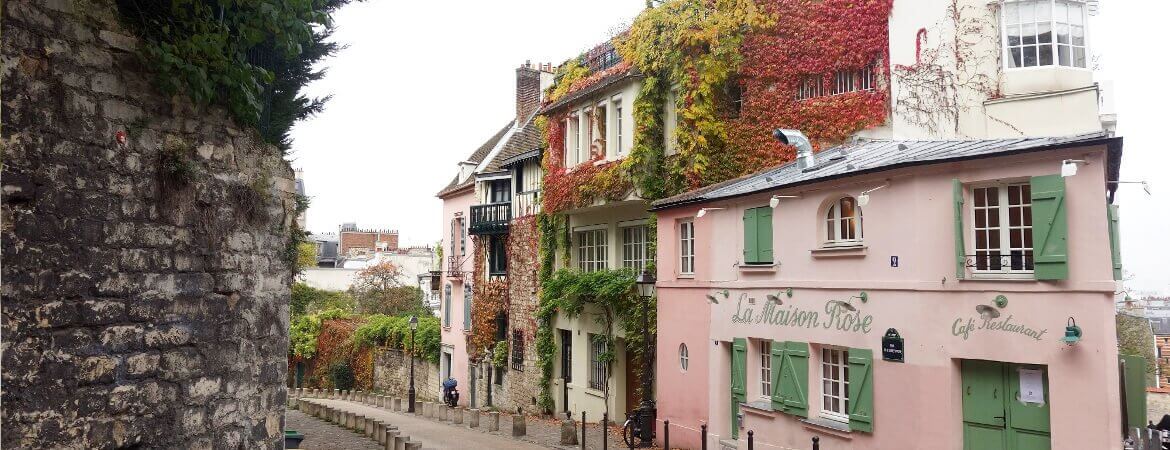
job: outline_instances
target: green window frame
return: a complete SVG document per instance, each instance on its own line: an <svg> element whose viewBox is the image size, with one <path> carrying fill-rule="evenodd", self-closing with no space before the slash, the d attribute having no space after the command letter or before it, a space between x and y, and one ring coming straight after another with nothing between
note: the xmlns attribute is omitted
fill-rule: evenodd
<svg viewBox="0 0 1170 450"><path fill-rule="evenodd" d="M744 264L753 265L765 265L774 264L772 214L772 208L766 206L763 207L745 209L743 218L744 226Z"/></svg>

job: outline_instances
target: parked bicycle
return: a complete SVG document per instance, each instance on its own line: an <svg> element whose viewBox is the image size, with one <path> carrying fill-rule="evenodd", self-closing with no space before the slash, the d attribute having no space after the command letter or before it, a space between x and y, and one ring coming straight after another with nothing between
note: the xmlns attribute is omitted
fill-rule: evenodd
<svg viewBox="0 0 1170 450"><path fill-rule="evenodd" d="M646 414L645 410L639 408L632 411L627 414L627 418L623 426L622 438L627 448L640 447L649 447L653 440L643 440L643 432L645 425L645 421L642 415Z"/></svg>

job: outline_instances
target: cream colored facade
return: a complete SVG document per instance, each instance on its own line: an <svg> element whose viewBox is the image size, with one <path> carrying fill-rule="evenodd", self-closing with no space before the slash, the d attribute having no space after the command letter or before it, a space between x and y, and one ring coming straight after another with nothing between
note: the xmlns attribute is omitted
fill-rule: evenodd
<svg viewBox="0 0 1170 450"><path fill-rule="evenodd" d="M864 136L903 139L969 139L1067 135L1113 129L1115 120L1110 111L1101 112L1102 88L1094 81L1091 34L1090 6L1083 2L1054 0L1039 5L1053 15L1074 8L1080 10L1079 19L1069 18L1068 22L1080 21L1083 25L1085 44L1084 67L1061 66L1055 55L1052 65L1011 68L1004 13L1029 2L970 0L944 1L936 0L896 0L889 21L890 56L891 118L887 126L859 133Z"/></svg>

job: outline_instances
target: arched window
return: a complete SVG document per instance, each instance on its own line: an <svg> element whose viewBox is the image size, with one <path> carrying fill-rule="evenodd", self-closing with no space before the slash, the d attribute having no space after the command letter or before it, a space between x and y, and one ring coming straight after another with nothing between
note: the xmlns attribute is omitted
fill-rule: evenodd
<svg viewBox="0 0 1170 450"><path fill-rule="evenodd" d="M859 243L863 239L862 212L855 199L847 196L839 199L830 206L826 214L826 245L846 245Z"/></svg>
<svg viewBox="0 0 1170 450"><path fill-rule="evenodd" d="M686 372L688 367L689 359L689 352L687 347L685 343L681 343L679 347L679 360L681 371Z"/></svg>

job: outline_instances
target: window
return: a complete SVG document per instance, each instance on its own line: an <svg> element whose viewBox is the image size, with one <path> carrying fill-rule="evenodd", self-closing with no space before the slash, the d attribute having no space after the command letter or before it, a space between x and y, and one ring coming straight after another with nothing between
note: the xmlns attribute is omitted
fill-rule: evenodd
<svg viewBox="0 0 1170 450"><path fill-rule="evenodd" d="M600 335L590 333L588 336L590 344L589 360L590 364L589 381L589 386L591 389L604 390L607 384L608 376L608 369L603 356L607 351L606 344Z"/></svg>
<svg viewBox="0 0 1170 450"><path fill-rule="evenodd" d="M524 353L525 347L523 331L518 329L513 331L511 351L511 369L518 371L523 371L524 365Z"/></svg>
<svg viewBox="0 0 1170 450"><path fill-rule="evenodd" d="M1002 15L1007 63L1009 68L1019 68L1057 65L1082 68L1086 67L1085 8L1083 2L1066 0L1028 0L1005 2L1002 11Z"/></svg>
<svg viewBox="0 0 1170 450"><path fill-rule="evenodd" d="M821 416L834 420L848 422L849 418L848 411L848 394L849 376L848 351L841 349L823 348L821 354L822 400Z"/></svg>
<svg viewBox="0 0 1170 450"><path fill-rule="evenodd" d="M473 289L470 283L464 283L464 315L463 330L467 331L471 329L471 321Z"/></svg>
<svg viewBox="0 0 1170 450"><path fill-rule="evenodd" d="M597 106L593 111L594 118L593 141L593 145L591 149L591 157L604 157L606 154L606 142L608 121L606 105L602 104Z"/></svg>
<svg viewBox="0 0 1170 450"><path fill-rule="evenodd" d="M622 112L623 110L621 100L614 100L612 104L614 111L615 148L618 155L623 154L623 133Z"/></svg>
<svg viewBox="0 0 1170 450"><path fill-rule="evenodd" d="M689 351L685 343L681 343L679 347L679 359L680 367L682 372L686 372L688 368L689 358Z"/></svg>
<svg viewBox="0 0 1170 450"><path fill-rule="evenodd" d="M452 291L452 287L450 283L447 283L444 288L443 319L443 327L450 327L451 321L451 307Z"/></svg>
<svg viewBox="0 0 1170 450"><path fill-rule="evenodd" d="M774 264L773 245L772 208L766 207L750 208L745 210L743 218L744 228L744 245L743 250L744 256L743 263L751 265L767 265Z"/></svg>
<svg viewBox="0 0 1170 450"><path fill-rule="evenodd" d="M488 262L488 274L494 276L507 275L507 262L506 235L489 235Z"/></svg>
<svg viewBox="0 0 1170 450"><path fill-rule="evenodd" d="M797 100L801 100L823 96L824 92L821 77L816 75L807 75L801 77L797 92Z"/></svg>
<svg viewBox="0 0 1170 450"><path fill-rule="evenodd" d="M1027 183L1011 184L983 187L973 189L975 252L974 270L978 273L1030 273L1034 270L1031 200L1031 186Z"/></svg>
<svg viewBox="0 0 1170 450"><path fill-rule="evenodd" d="M826 245L851 245L859 243L863 237L862 211L856 204L856 200L852 197L843 197L831 205L826 216Z"/></svg>
<svg viewBox="0 0 1170 450"><path fill-rule="evenodd" d="M490 186L489 203L499 203L511 201L510 194L511 188L509 179L490 180Z"/></svg>
<svg viewBox="0 0 1170 450"><path fill-rule="evenodd" d="M839 94L855 91L854 84L855 80L853 71L843 70L839 70L834 73L834 77L833 94Z"/></svg>
<svg viewBox="0 0 1170 450"><path fill-rule="evenodd" d="M622 267L631 269L636 273L640 273L646 266L649 257L647 253L647 235L648 229L646 225L620 227L622 238Z"/></svg>
<svg viewBox="0 0 1170 450"><path fill-rule="evenodd" d="M581 152L580 137L580 119L575 114L567 119L565 146L565 167L571 167L580 162L579 156Z"/></svg>
<svg viewBox="0 0 1170 450"><path fill-rule="evenodd" d="M694 224L692 219L679 223L680 249L680 259L679 274L693 274L695 261L694 232Z"/></svg>
<svg viewBox="0 0 1170 450"><path fill-rule="evenodd" d="M771 382L772 378L771 365L771 341L764 340L760 342L760 376L761 396L769 398L772 394L772 389Z"/></svg>
<svg viewBox="0 0 1170 450"><path fill-rule="evenodd" d="M579 117L580 124L579 128L581 135L578 145L578 163L589 161L592 155L592 138L591 134L593 125L594 116L590 110L584 110Z"/></svg>
<svg viewBox="0 0 1170 450"><path fill-rule="evenodd" d="M597 230L580 231L576 232L578 255L578 268L583 271L589 272L603 270L607 268L608 253L606 229L595 229Z"/></svg>

